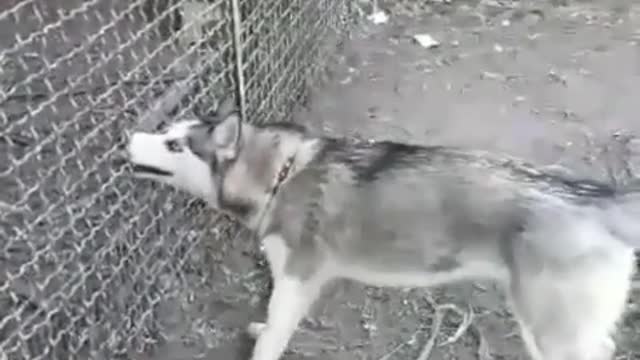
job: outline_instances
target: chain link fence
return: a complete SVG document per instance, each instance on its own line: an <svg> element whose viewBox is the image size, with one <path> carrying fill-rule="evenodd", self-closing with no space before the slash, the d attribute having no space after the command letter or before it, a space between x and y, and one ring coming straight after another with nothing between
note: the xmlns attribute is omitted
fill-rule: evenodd
<svg viewBox="0 0 640 360"><path fill-rule="evenodd" d="M246 324L219 316L226 304L239 302L252 306L266 293L267 279L254 245L234 238L239 226L204 207L202 203L157 184L131 181L126 166L116 162L123 145L125 129L156 126L159 122L211 112L222 95L235 94L247 119L258 122L290 118L294 106L303 102L311 80L316 79L353 20L349 0L3 0L0 4L0 359L194 359L236 337Z"/></svg>

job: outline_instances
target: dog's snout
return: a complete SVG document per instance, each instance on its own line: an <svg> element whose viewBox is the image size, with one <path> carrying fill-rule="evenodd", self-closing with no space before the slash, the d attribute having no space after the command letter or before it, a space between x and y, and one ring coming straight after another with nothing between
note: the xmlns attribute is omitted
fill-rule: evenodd
<svg viewBox="0 0 640 360"><path fill-rule="evenodd" d="M126 129L116 138L116 146L119 150L123 150L126 151L129 147L129 145L131 141L131 132Z"/></svg>
<svg viewBox="0 0 640 360"><path fill-rule="evenodd" d="M125 135L125 144L124 153L128 156L126 157L131 157L132 155L132 150L136 145L136 144L140 142L140 134L136 132L129 132L127 131Z"/></svg>
<svg viewBox="0 0 640 360"><path fill-rule="evenodd" d="M123 166L129 162L131 157L131 151L130 151L132 140L135 135L135 133L132 134L129 130L125 129L122 134L118 142L118 146L119 150L115 155L112 160L112 165L119 167Z"/></svg>

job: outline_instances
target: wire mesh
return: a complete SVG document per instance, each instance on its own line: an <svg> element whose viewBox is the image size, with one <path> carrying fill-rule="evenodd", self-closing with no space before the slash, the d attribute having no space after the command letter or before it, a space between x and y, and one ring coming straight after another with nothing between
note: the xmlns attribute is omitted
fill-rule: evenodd
<svg viewBox="0 0 640 360"><path fill-rule="evenodd" d="M241 23L235 29L231 1L157 0L6 0L0 3L0 230L0 359L127 359L158 355L165 344L181 343L181 354L165 356L183 359L196 358L238 334L238 327L211 317L205 304L223 300L231 293L247 303L260 291L244 280L257 275L241 272L230 254L253 251L252 246L224 243L239 227L193 200L159 184L134 182L127 176L127 166L118 162L126 128L157 126L157 122L208 113L221 96L236 92L241 96L250 122L289 119L292 107L303 99L311 80L322 69L336 42L348 27L348 0L239 0Z"/></svg>
<svg viewBox="0 0 640 360"><path fill-rule="evenodd" d="M316 1L296 0L271 1L249 0L240 0L245 25L242 38L243 51L246 55L243 64L248 118L258 122L268 122L276 119L285 120L290 118L292 108L297 104L305 102L306 91L309 87L308 80L316 78L324 63L342 37L342 33L351 19L350 2L342 0L320 0Z"/></svg>

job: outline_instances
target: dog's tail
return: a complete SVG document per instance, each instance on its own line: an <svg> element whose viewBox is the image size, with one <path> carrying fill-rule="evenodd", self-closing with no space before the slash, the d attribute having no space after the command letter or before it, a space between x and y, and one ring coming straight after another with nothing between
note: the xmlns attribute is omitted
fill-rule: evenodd
<svg viewBox="0 0 640 360"><path fill-rule="evenodd" d="M627 244L635 249L640 249L640 189L635 189L623 192L613 199L611 203L607 204L603 209L603 213L605 224L609 230Z"/></svg>

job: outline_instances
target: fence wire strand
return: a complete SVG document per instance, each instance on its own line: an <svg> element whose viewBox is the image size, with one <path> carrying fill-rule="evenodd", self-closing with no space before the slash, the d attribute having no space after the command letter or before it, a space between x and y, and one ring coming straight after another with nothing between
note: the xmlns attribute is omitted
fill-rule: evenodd
<svg viewBox="0 0 640 360"><path fill-rule="evenodd" d="M338 41L346 36L352 19L347 0L8 0L0 4L0 235L0 359L106 359L157 358L173 344L181 349L180 359L194 359L234 339L240 329L210 317L209 303L233 299L248 302L267 287L256 245L229 241L240 227L197 201L160 184L132 182L127 166L115 161L122 153L125 130L154 127L160 122L205 115L213 109L222 97L235 94L248 121L290 120L293 108L303 102L309 86L325 66ZM249 253L258 260L255 265L240 267L229 259L240 253Z"/></svg>

